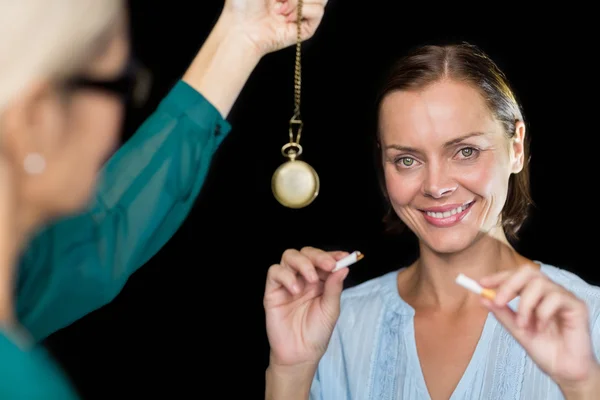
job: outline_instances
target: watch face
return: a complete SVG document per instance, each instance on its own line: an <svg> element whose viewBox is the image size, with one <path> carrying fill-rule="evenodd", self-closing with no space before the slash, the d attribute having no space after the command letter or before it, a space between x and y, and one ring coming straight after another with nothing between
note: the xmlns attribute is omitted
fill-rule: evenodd
<svg viewBox="0 0 600 400"><path fill-rule="evenodd" d="M319 178L315 170L309 165L303 161L296 160L289 161L281 165L275 172L272 179L272 190L275 197L279 203L288 208L302 208L307 206L314 201L318 194L320 185Z"/></svg>

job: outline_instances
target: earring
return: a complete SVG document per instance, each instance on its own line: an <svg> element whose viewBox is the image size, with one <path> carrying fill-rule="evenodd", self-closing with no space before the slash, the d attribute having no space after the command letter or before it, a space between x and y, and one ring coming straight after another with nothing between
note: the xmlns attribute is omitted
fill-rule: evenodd
<svg viewBox="0 0 600 400"><path fill-rule="evenodd" d="M46 163L45 159L41 154L37 153L30 153L25 157L24 164L24 168L25 172L31 175L36 175L40 174L44 171L46 167Z"/></svg>

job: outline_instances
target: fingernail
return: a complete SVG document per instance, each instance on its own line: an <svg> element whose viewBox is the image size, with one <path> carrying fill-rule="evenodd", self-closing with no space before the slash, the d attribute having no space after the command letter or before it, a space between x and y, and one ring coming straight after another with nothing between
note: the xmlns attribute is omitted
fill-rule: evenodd
<svg viewBox="0 0 600 400"><path fill-rule="evenodd" d="M293 284L292 287L292 291L296 294L298 294L300 292L300 288L299 288L298 284Z"/></svg>
<svg viewBox="0 0 600 400"><path fill-rule="evenodd" d="M312 283L313 281L313 283L318 281L319 279L317 274L313 272L309 274L309 278Z"/></svg>

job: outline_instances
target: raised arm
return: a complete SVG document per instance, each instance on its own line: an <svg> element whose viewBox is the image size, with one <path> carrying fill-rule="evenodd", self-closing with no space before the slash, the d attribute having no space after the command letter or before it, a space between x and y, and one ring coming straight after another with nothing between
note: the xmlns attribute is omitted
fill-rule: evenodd
<svg viewBox="0 0 600 400"><path fill-rule="evenodd" d="M296 1L252 0L227 0L220 18L188 70L150 117L106 165L96 198L89 212L59 222L40 233L33 241L21 259L16 290L18 320L38 341L108 303L120 292L130 276L160 250L185 220L204 182L214 153L231 128L224 120L254 68L263 55L292 44L296 37L294 13ZM304 37L312 36L321 19L323 3L306 5Z"/></svg>
<svg viewBox="0 0 600 400"><path fill-rule="evenodd" d="M106 164L92 208L86 213L57 223L42 232L34 239L21 260L17 290L17 316L37 341L110 302L120 292L130 276L162 248L184 221L204 183L213 155L231 128L224 118L260 57L249 43L236 39L220 19L182 80L176 84L155 111ZM231 68L233 62L239 69Z"/></svg>
<svg viewBox="0 0 600 400"><path fill-rule="evenodd" d="M17 316L37 341L111 301L121 290L130 276L153 256L171 237L187 216L205 180L213 154L230 129L218 112L204 97L184 82L178 82L154 113L108 163L92 209L84 214L59 222L42 232L31 244L21 261L17 291Z"/></svg>

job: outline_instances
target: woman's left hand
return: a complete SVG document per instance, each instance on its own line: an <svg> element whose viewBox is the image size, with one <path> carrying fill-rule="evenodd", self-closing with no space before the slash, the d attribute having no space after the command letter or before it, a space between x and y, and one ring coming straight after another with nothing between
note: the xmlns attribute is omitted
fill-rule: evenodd
<svg viewBox="0 0 600 400"><path fill-rule="evenodd" d="M527 266L517 270L501 272L484 278L479 281L481 285L487 288L495 289L496 295L494 301L482 300L484 304L523 347L535 363L565 391L582 387L590 387L591 383L597 384L600 368L594 354L590 331L590 322L586 304L566 289L547 278L538 268ZM516 313L506 306L515 296L521 296Z"/></svg>

